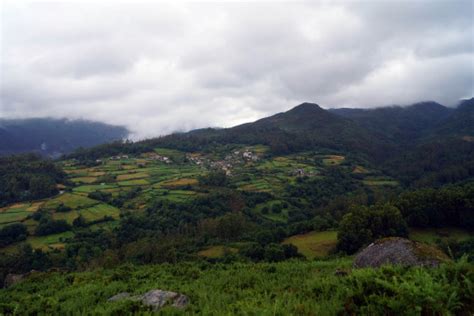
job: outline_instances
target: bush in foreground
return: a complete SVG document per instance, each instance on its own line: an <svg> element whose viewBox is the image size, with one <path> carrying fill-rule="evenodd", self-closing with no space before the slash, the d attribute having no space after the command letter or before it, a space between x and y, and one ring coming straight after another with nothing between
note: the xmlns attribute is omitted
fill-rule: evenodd
<svg viewBox="0 0 474 316"><path fill-rule="evenodd" d="M0 314L16 313L21 314L115 314L142 313L148 311L145 307L127 302L107 302L108 298L118 293L126 291L132 294L138 294L154 289L172 290L189 296L191 303L184 311L167 308L162 310L163 314L246 315L335 315L339 314L376 315L446 315L453 314L468 315L474 312L474 267L465 260L435 269L394 267L388 266L378 269L363 269L350 271L351 260L345 259L320 262L288 261L276 263L255 263L211 264L202 262L140 266L127 265L111 270L101 270L78 273L33 273L28 280L11 288L0 290ZM335 275L336 270L348 271L348 275Z"/></svg>

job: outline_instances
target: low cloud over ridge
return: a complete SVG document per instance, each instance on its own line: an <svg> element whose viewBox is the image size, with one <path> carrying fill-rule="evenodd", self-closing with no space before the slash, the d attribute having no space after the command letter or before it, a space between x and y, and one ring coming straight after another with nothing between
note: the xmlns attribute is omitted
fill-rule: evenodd
<svg viewBox="0 0 474 316"><path fill-rule="evenodd" d="M94 119L127 126L136 138L149 137L181 130L210 126L231 126L285 110L304 101L316 102L324 107L367 107L394 104L407 104L423 100L433 100L450 106L462 98L471 97L474 91L473 6L472 1L378 1L318 2L314 4L270 3L190 3L186 4L140 3L29 3L16 0L3 2L1 10L2 30L0 76L0 117L38 117L45 116Z"/></svg>

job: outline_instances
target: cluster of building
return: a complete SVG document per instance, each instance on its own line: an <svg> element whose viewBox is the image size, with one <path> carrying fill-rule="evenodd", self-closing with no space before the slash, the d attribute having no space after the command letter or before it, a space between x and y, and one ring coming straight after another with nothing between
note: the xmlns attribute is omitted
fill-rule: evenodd
<svg viewBox="0 0 474 316"><path fill-rule="evenodd" d="M201 157L196 155L186 154L186 156L187 160L199 166L205 166L205 160Z"/></svg>
<svg viewBox="0 0 474 316"><path fill-rule="evenodd" d="M228 175L231 175L232 169L235 165L240 164L246 162L256 161L259 159L257 155L249 150L243 151L235 151L228 155L222 160L213 161L207 158L197 155L187 154L186 157L189 161L195 164L206 168L215 169L219 169L223 171Z"/></svg>
<svg viewBox="0 0 474 316"><path fill-rule="evenodd" d="M157 154L151 154L151 155L147 157L147 159L152 160L164 162L168 164L172 163L172 160L168 157Z"/></svg>
<svg viewBox="0 0 474 316"><path fill-rule="evenodd" d="M117 156L113 156L109 157L109 160L118 160L125 159L129 159L129 156L127 155L115 155Z"/></svg>

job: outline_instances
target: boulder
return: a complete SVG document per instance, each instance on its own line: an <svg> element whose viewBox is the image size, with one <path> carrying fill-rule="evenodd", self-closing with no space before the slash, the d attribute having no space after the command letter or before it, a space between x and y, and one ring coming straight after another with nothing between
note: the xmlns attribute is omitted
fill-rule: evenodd
<svg viewBox="0 0 474 316"><path fill-rule="evenodd" d="M388 237L376 241L365 248L357 254L352 265L356 268L375 267L379 267L387 264L407 266L422 266L435 267L444 262L450 261L449 257L436 247L402 238L396 237Z"/></svg>
<svg viewBox="0 0 474 316"><path fill-rule="evenodd" d="M140 299L144 305L151 306L155 309L158 309L162 307L167 304L171 304L171 306L179 308L183 308L187 305L189 300L187 296L174 292L169 291L165 291L157 289L158 290L152 290L140 296Z"/></svg>
<svg viewBox="0 0 474 316"><path fill-rule="evenodd" d="M130 298L131 295L127 292L123 292L118 294L117 294L109 298L108 301L112 302L115 301L124 300L122 299Z"/></svg>
<svg viewBox="0 0 474 316"><path fill-rule="evenodd" d="M118 301L126 299L136 301L140 301L143 305L152 307L156 311L166 305L170 305L177 308L185 308L189 303L189 298L185 295L178 293L170 291L164 291L159 289L155 289L147 292L141 295L131 296L128 292L124 292L117 294L113 296L108 299L109 302Z"/></svg>

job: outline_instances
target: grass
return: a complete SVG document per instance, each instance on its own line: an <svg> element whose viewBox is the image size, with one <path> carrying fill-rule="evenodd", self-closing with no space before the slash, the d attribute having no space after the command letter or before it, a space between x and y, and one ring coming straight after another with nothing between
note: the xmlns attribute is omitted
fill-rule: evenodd
<svg viewBox="0 0 474 316"><path fill-rule="evenodd" d="M194 185L198 184L198 180L197 179L189 178L180 178L182 179L177 179L165 181L161 183L160 184L167 187L176 187L190 185Z"/></svg>
<svg viewBox="0 0 474 316"><path fill-rule="evenodd" d="M323 164L327 166L339 165L340 164L345 160L345 157L340 155L325 155L322 160Z"/></svg>
<svg viewBox="0 0 474 316"><path fill-rule="evenodd" d="M98 185L84 185L77 187L73 188L73 192L84 193L90 193L98 190L100 191L101 190L117 188L117 186L113 184L100 184Z"/></svg>
<svg viewBox="0 0 474 316"><path fill-rule="evenodd" d="M411 228L409 232L409 238L413 240L432 244L436 243L437 240L442 239L448 239L452 238L458 241L463 241L469 238L474 236L474 234L470 233L469 231L458 228L442 228L438 229L434 228Z"/></svg>
<svg viewBox="0 0 474 316"><path fill-rule="evenodd" d="M97 177L87 176L85 177L81 177L71 178L71 182L72 181L77 184L85 183L88 184L93 183L97 181Z"/></svg>
<svg viewBox="0 0 474 316"><path fill-rule="evenodd" d="M299 252L309 259L320 258L327 256L330 252L332 250L335 248L337 240L337 231L330 231L318 232L314 231L305 234L301 234L290 237L284 240L283 244L292 244L297 247Z"/></svg>
<svg viewBox="0 0 474 316"><path fill-rule="evenodd" d="M98 203L98 201L91 199L87 197L72 193L65 193L60 195L55 198L48 201L43 205L44 208L49 209L54 209L62 203L66 206L75 209L83 208L91 206Z"/></svg>
<svg viewBox="0 0 474 316"><path fill-rule="evenodd" d="M7 210L9 211L1 212L0 215L0 225L4 224L8 224L21 221L25 219L27 216L31 214L31 212L24 210L26 211L21 210L17 211L18 210Z"/></svg>
<svg viewBox="0 0 474 316"><path fill-rule="evenodd" d="M28 243L35 249L41 249L45 251L57 249L64 249L64 240L72 237L74 233L70 231L46 236L31 236L25 241Z"/></svg>
<svg viewBox="0 0 474 316"><path fill-rule="evenodd" d="M473 266L464 261L434 269L420 268L405 269L400 267L387 267L380 269L370 269L350 270L351 260L346 258L328 261L288 261L277 263L252 263L212 264L204 262L167 264L140 266L127 265L113 269L100 269L93 271L69 273L53 272L46 273L34 272L27 279L10 288L0 290L0 314L37 314L60 315L85 314L103 315L154 314L151 310L137 303L124 301L118 302L107 302L108 298L122 292L141 294L153 289L169 290L188 295L190 303L183 311L168 306L160 311L160 315L356 315L403 315L408 314L451 315L455 314L470 315L473 311L472 300ZM339 276L334 273L338 270L346 271L348 276Z"/></svg>
<svg viewBox="0 0 474 316"><path fill-rule="evenodd" d="M148 185L150 184L147 180L143 179L134 179L136 180L121 181L116 183L120 186L135 186Z"/></svg>
<svg viewBox="0 0 474 316"><path fill-rule="evenodd" d="M255 211L265 218L278 222L281 222L286 223L288 219L288 209L282 209L280 213L273 213L272 210L272 206L276 204L282 204L283 200L274 200L258 204L255 209ZM262 209L266 207L268 208L268 212L267 214L263 214Z"/></svg>
<svg viewBox="0 0 474 316"><path fill-rule="evenodd" d="M117 181L122 181L126 180L139 179L149 177L149 174L140 172L136 172L138 173L121 174L117 176Z"/></svg>
<svg viewBox="0 0 474 316"><path fill-rule="evenodd" d="M40 249L44 251L63 250L65 246L65 239L73 237L74 233L71 231L61 233L44 236L29 236L26 240L19 243L10 245L1 249L1 253L16 253L18 250L18 246L27 243L31 245L33 249Z"/></svg>
<svg viewBox="0 0 474 316"><path fill-rule="evenodd" d="M391 180L363 180L363 183L369 186L398 186L399 183L397 181Z"/></svg>
<svg viewBox="0 0 474 316"><path fill-rule="evenodd" d="M64 220L70 224L78 217L79 217L80 212L78 211L76 211L72 210L74 211L62 212L55 212L52 217L53 217L54 220Z"/></svg>
<svg viewBox="0 0 474 316"><path fill-rule="evenodd" d="M353 169L352 173L357 174L365 174L369 173L369 170L368 170L362 166L358 165Z"/></svg>
<svg viewBox="0 0 474 316"><path fill-rule="evenodd" d="M120 214L120 210L117 208L113 206L106 204L99 204L83 210L81 210L81 215L83 215L87 222L88 221L92 221L96 220L101 219L105 216L110 216L114 218L114 219L118 219Z"/></svg>
<svg viewBox="0 0 474 316"><path fill-rule="evenodd" d="M219 245L217 246L213 246L208 248L204 250L199 251L198 254L199 256L209 258L220 258L224 256L225 254L230 253L235 253L239 250L237 248L222 246L223 245Z"/></svg>

